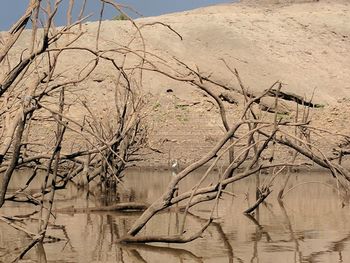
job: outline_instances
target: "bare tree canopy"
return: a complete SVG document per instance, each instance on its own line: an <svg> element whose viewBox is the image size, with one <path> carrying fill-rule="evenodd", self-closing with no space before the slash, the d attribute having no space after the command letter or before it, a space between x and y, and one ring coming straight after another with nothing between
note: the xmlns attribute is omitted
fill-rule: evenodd
<svg viewBox="0 0 350 263"><path fill-rule="evenodd" d="M17 222L18 218L0 214L0 220L17 230L26 233L32 240L16 256L14 262L22 258L33 246L42 246L45 240L55 240L55 236L47 231L55 213L90 213L98 211L139 212L135 221L125 234L119 236L115 242L121 245L140 243L187 243L198 239L210 227L215 227L218 233L223 232L214 215L224 195L235 196L229 187L246 178L255 178L255 201L243 211L257 226L261 228L254 215L259 207L269 198L276 179L282 177L284 183L278 194L279 206L288 219L282 200L291 189L286 189L293 170L317 165L327 170L341 201L346 199L349 190L350 172L344 164L344 159L349 153L350 136L312 124L312 111L325 106L287 90L283 80L277 80L258 92L248 88L238 70L229 62L222 58L218 59L233 81L227 84L203 70L197 63L190 63L173 55L153 53L147 49L148 40L142 35L145 29L159 27L179 42L187 40L174 27L163 22L152 20L141 23L135 22L125 11L134 9L111 0L100 0L99 20L92 29L84 24L90 16L85 13L86 2L70 0L66 15L66 26L55 27L55 18L58 12L63 12L61 0L50 1L30 0L24 14L7 32L1 33L0 62L0 209L8 202L18 202L31 204L39 227L36 233ZM159 154L163 152L149 142L150 122L145 121L150 111L158 111L159 104L150 105L144 78L146 74L181 85L201 94L214 109L222 129L221 137L212 139L212 146L196 160L188 163L182 168L176 159L171 164L172 174L169 184L161 196L150 204L133 200L126 202L116 202L100 207L71 207L55 209L55 197L58 191L68 191L69 185L75 185L79 188L99 187L101 196L122 187L127 178L126 169L146 160L148 152ZM127 24L125 32L117 37L124 38L122 43L103 39L103 15L107 7L111 8L126 21L115 21ZM153 218L172 211L179 212L178 233L146 234L142 232ZM9 189L10 180L21 170L30 175L25 184L14 191ZM210 204L211 210L204 219L191 213L192 208L204 203ZM184 181L193 178L195 172L202 176L186 190L181 186ZM319 145L324 137L330 138L338 147L325 143L327 147ZM31 190L31 183L36 180L40 181L41 189ZM199 227L195 230L188 226L189 218L196 221ZM199 261L194 255L180 249L176 252ZM196 105L196 102L174 105L180 109ZM73 8L79 8L79 16L73 17ZM232 250L231 244L223 239L225 246ZM168 86L166 92L171 95L174 91ZM262 181L262 174L267 174Z"/></svg>

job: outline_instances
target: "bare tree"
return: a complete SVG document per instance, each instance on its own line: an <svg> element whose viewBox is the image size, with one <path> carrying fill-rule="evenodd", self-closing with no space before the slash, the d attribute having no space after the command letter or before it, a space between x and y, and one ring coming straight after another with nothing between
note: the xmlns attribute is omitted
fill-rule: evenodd
<svg viewBox="0 0 350 263"><path fill-rule="evenodd" d="M309 109L318 105L283 91L283 82L277 81L261 93L252 93L246 88L237 71L222 61L238 83L238 89L203 75L198 67L191 67L177 58L167 61L154 55L154 61L149 60L142 34L142 27L157 25L164 26L182 39L181 35L167 25L160 23L138 25L128 16L134 31L126 45L104 48L100 35L104 10L108 6L122 13L125 7L109 0L100 0L99 21L93 45L83 45L85 32L83 28L85 0L77 19L72 18L72 11L76 1L70 1L67 13L67 26L55 27L54 19L61 5L61 0L49 1L31 0L25 13L3 37L3 44L0 51L1 74L0 79L1 126L0 139L0 208L5 201L26 202L41 206L39 233L31 233L0 217L4 221L16 228L29 233L33 240L20 254L19 259L37 243L50 237L46 234L56 190L65 189L69 182L85 186L98 181L104 190L113 189L120 183L125 169L141 158L138 151L146 145L147 129L143 122L143 112L146 102L142 93L143 73L151 71L173 80L189 84L209 96L217 105L225 132L212 149L173 177L163 195L146 209L144 204L132 203L114 205L106 208L123 210L132 209L145 210L124 237L120 237L120 242L133 243L149 243L154 242L185 243L197 239L215 220L214 213L223 195L232 195L227 186L250 176L256 176L256 202L242 213L252 213L270 194L274 180L288 168L316 163L329 170L335 179L339 190L347 190L350 174L337 159L328 156L331 151L326 152L318 147L313 139L319 133L325 133L350 141L347 135L336 134L311 125ZM92 107L91 98L80 91L85 88L86 82L93 77L99 67L109 64L114 72L107 76L113 89L113 106L106 112L99 112ZM143 236L139 234L152 218L177 205L182 213L181 224L177 235ZM197 232L186 228L186 220L191 207L204 202L212 202L212 212ZM236 121L230 123L229 112L217 91L227 90L240 96L243 106ZM16 169L31 169L31 175L26 184L13 193L8 192L8 184ZM280 101L287 97L295 102L298 110L294 120L281 118L277 110ZM87 59L79 62L76 70L61 65L63 54L83 52ZM207 168L200 179L188 192L179 188L179 184L201 167ZM41 191L34 193L25 192L40 170L44 171ZM274 114L266 115L257 107L265 97L274 97L274 107L266 109ZM216 164L224 158L229 160L226 168L215 177L210 176ZM31 22L31 40L28 46L20 46L21 36ZM291 159L278 158L277 151L294 151ZM259 175L263 171L271 171L268 179L261 183ZM79 107L82 113L79 117L70 115L70 110ZM289 175L279 197L283 198ZM138 49L133 49L132 44L138 40ZM204 186L204 181L211 177L211 183ZM346 151L340 150L340 160ZM103 78L97 78L95 82L103 82ZM299 107L303 110L299 117Z"/></svg>
<svg viewBox="0 0 350 263"><path fill-rule="evenodd" d="M167 188L159 199L150 205L146 211L138 218L125 237L120 238L120 242L133 243L149 243L153 242L186 243L198 238L214 219L213 212L218 205L223 194L232 194L226 190L227 186L250 176L257 176L256 202L244 212L248 214L253 212L271 193L271 188L276 177L281 175L284 170L289 167L310 166L315 163L329 170L335 179L339 188L348 191L349 171L326 156L333 150L329 148L327 154L317 147L311 135L317 137L320 130L329 134L333 133L312 126L309 116L309 108L319 106L300 97L282 92L283 83L277 81L263 92L255 94L249 93L245 87L236 69L231 69L224 60L225 65L234 76L239 84L240 90L221 84L207 77L201 76L199 69L193 69L177 59L176 63L182 65L182 70L177 70L175 75L162 67L149 66L143 69L157 72L178 81L189 83L212 97L217 104L226 132L213 148L199 160L194 162L173 177ZM182 203L183 218L179 233L171 236L167 235L160 236L138 235L151 218L171 207ZM233 91L243 96L244 106L238 119L233 125L228 125L225 106L218 97L214 90L213 85L222 89ZM199 231L192 233L190 229L185 229L186 216L190 208L200 203L214 201L211 215ZM295 120L285 120L279 116L277 109L280 101L287 97L295 102L303 111L301 121L296 114ZM194 171L206 165L210 166L203 174L201 180L188 191L183 192L179 191L179 183L192 175ZM204 180L209 177L214 167L228 152L230 161L226 169L212 179L210 185L203 185ZM272 96L275 102L271 109L274 113L271 117L264 115L256 106L266 96ZM289 161L277 157L276 151L291 151L296 152ZM260 184L258 174L265 170L270 171L270 177ZM349 136L332 134L343 139ZM233 147L235 155L231 155ZM297 159L296 154L303 157Z"/></svg>
<svg viewBox="0 0 350 263"><path fill-rule="evenodd" d="M134 39L127 46L107 50L99 48L100 33L105 5L109 5L121 13L125 7L110 1L101 1L99 24L95 40L95 47L88 45L82 45L82 39L86 33L82 24L89 16L84 17L86 2L82 5L78 18L73 18L72 11L76 5L75 1L70 1L67 13L67 26L56 27L54 21L58 11L62 8L62 0L49 1L31 0L24 15L18 20L8 32L2 34L2 44L0 48L0 61L1 65L0 78L0 124L0 208L5 201L28 202L41 206L41 220L38 235L33 235L33 240L19 256L20 259L31 247L45 238L56 190L64 189L69 182L86 185L93 181L98 182L106 189L115 189L123 175L123 171L139 158L137 153L146 143L147 129L142 120L144 116L142 112L145 102L141 94L142 77L141 70L136 68L123 70L131 54L137 57L136 64L143 65L145 49L136 52L129 48ZM108 63L115 70L108 77L113 85L113 107L108 107L108 112L100 113L91 108L91 97L84 96L84 92L80 92L100 65ZM16 170L30 168L33 172L25 186L19 188L16 192L8 194L9 183ZM89 54L90 61L80 63L75 74L65 69L63 62L65 54L70 52ZM25 191L41 169L45 174L40 192L30 194ZM71 107L79 107L83 115L79 120L69 113ZM28 31L31 35L30 42L24 45L21 40ZM136 25L131 21L135 28L136 35L134 40L142 37ZM121 208L138 207L139 204L130 204Z"/></svg>

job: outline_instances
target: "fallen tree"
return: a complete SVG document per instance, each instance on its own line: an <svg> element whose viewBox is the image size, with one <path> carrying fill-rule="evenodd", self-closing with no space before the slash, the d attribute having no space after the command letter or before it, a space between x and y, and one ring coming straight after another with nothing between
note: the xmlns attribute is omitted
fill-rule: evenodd
<svg viewBox="0 0 350 263"><path fill-rule="evenodd" d="M182 71L177 69L177 74L172 74L162 68L150 66L143 69L157 72L175 80L188 83L209 95L216 103L226 132L211 150L197 161L189 165L175 176L172 179L162 196L148 207L132 226L127 235L121 238L119 242L132 243L150 243L154 242L181 243L189 242L199 237L215 219L213 215L215 208L219 205L220 199L225 193L232 194L226 190L227 186L245 178L252 176L256 177L257 184L256 193L256 202L243 212L250 214L270 195L273 183L277 176L282 176L282 172L294 167L311 166L315 163L320 166L327 169L333 177L340 192L347 193L350 179L348 170L330 157L331 149L326 152L318 148L316 142L312 140L321 132L343 139L349 139L348 135L340 135L312 126L309 115L310 107L315 107L313 103L295 96L296 113L294 120L286 120L275 111L273 115L264 115L257 106L262 98L273 95L275 99L275 109L286 93L281 91L283 84L278 81L274 83L262 93L253 96L249 95L236 69L232 70L224 60L225 65L233 74L237 80L241 89L240 93L243 97L244 105L240 115L234 123L230 124L227 117L227 110L212 86L234 91L231 87L220 84L216 81L201 75L198 68L191 68L183 62L176 60L182 67ZM175 235L168 235L152 236L139 234L149 221L159 213L180 204L184 207L179 232ZM204 225L197 231L192 233L191 229L186 229L186 217L189 209L201 203L213 201L212 211ZM179 186L180 182L191 176L198 168L208 167L197 184L193 185L192 190L182 192ZM215 165L228 154L229 164L222 172L213 172ZM270 174L261 185L259 174L265 171ZM280 191L279 198L283 198L283 193L289 179L289 174L283 187ZM202 184L207 178L212 178L208 186ZM278 154L282 152L292 152L292 154ZM284 159L279 157L288 157Z"/></svg>
<svg viewBox="0 0 350 263"><path fill-rule="evenodd" d="M136 31L127 46L101 48L99 35L104 6L108 4L121 11L121 6L111 1L101 0L101 14L94 47L77 44L84 34L81 15L74 23L70 18L67 26L58 29L52 22L62 1L55 1L54 6L42 6L41 1L31 0L26 13L10 31L0 53L2 64L2 73L0 85L1 115L0 178L0 207L7 201L28 202L40 207L40 231L31 235L33 240L19 257L23 256L32 246L44 239L51 214L56 190L65 189L70 182L84 187L97 181L101 185L102 191L114 190L121 181L125 169L141 158L138 152L146 144L147 130L143 123L145 101L139 89L142 85L142 73L151 71L173 80L188 84L209 97L218 108L224 133L211 150L174 176L161 197L149 206L137 203L115 204L106 207L78 208L73 207L55 211L68 213L121 210L145 210L126 235L118 241L128 243L150 243L154 242L185 243L195 240L215 221L214 213L223 195L232 195L227 186L249 177L256 177L256 202L241 213L253 213L270 195L274 180L290 168L317 164L329 170L335 181L339 191L348 191L349 172L337 159L329 155L330 151L319 148L313 139L320 132L348 141L350 136L333 133L313 126L309 113L311 107L320 106L305 98L283 91L283 82L277 81L263 92L255 94L248 92L236 69L231 69L228 63L222 61L238 82L239 90L204 75L197 66L191 67L178 59L165 60L156 56L150 61L145 55L152 55L145 51L141 28L156 25L164 26L181 39L181 35L168 26L158 22L139 26L130 20ZM92 76L98 67L110 64L115 70L111 77L113 85L113 107L102 113L93 108L84 93L78 91L90 77L97 83L103 82L104 78ZM153 217L175 208L182 212L182 220L178 234L173 235L139 235ZM198 230L186 229L186 219L191 208L203 202L213 202L212 211ZM268 110L273 115L265 114L258 106L265 97L273 97L275 110L283 100L295 101L296 112L294 119L286 118L277 111ZM84 52L90 59L86 64L81 63L75 72L60 68L60 58L65 53ZM240 95L240 113L233 122L225 103L220 95L224 90ZM12 193L8 193L8 184L16 169L30 168L31 175L25 185ZM27 54L25 47L18 54L15 44L28 22L32 21L32 41ZM188 191L183 191L178 184L202 167L206 168L201 179ZM27 193L27 189L40 170L44 171L43 189L36 193ZM48 18L43 29L38 28L38 15L42 11ZM69 111L77 105L84 109L84 114L75 118ZM227 165L224 170L213 173L215 167L224 158ZM290 174L288 174L279 195L282 199ZM270 174L262 184L259 175L264 171ZM141 49L130 48L137 37ZM348 152L337 149L340 158ZM37 135L47 130L43 140ZM212 182L204 186L204 181L209 178ZM84 4L80 13L84 14ZM280 155L281 151L289 153ZM71 18L70 11L66 15Z"/></svg>

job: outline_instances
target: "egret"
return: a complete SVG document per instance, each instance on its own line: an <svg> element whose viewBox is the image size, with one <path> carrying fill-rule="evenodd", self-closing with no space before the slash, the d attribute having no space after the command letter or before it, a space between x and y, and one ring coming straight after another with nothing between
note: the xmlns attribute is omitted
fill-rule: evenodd
<svg viewBox="0 0 350 263"><path fill-rule="evenodd" d="M179 171L179 164L177 159L173 159L175 160L171 160L171 166L172 176L178 175L177 174Z"/></svg>

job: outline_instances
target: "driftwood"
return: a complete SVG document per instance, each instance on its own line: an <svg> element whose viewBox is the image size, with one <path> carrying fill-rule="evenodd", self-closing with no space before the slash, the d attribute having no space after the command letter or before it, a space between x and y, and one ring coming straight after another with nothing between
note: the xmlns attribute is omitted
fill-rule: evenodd
<svg viewBox="0 0 350 263"><path fill-rule="evenodd" d="M124 243L155 243L159 242L174 243L187 243L192 241L200 237L205 230L209 226L213 219L209 219L206 224L204 224L200 230L192 234L188 234L184 235L183 233L176 235L153 236L149 235L150 236L141 236L137 237L131 236L126 236L119 240L119 242Z"/></svg>
<svg viewBox="0 0 350 263"><path fill-rule="evenodd" d="M271 191L269 188L265 188L267 189L264 189L264 191L258 191L259 195L258 193L258 199L254 205L253 205L249 208L244 211L245 214L249 214L251 213L270 195Z"/></svg>
<svg viewBox="0 0 350 263"><path fill-rule="evenodd" d="M214 147L199 160L191 164L173 178L161 197L148 207L132 226L127 235L121 238L119 242L132 243L143 243L158 242L181 243L192 241L194 236L200 236L197 234L188 235L185 228L186 215L190 208L200 203L215 200L214 208L219 201L227 186L250 176L256 176L257 190L262 189L257 196L255 204L251 207L246 209L245 213L251 213L256 210L271 193L271 187L275 178L287 167L299 166L306 162L297 163L293 154L290 162L282 161L276 162L275 147L284 147L295 152L295 155L302 155L308 160L328 169L341 185L346 188L344 181L350 181L349 171L340 165L330 161L323 152L313 145L310 134L314 129L310 124L308 107L317 107L317 105L306 101L295 95L281 91L283 84L277 81L266 90L258 95L249 94L240 78L237 70L230 70L236 76L245 100L245 106L238 120L231 127L227 120L227 109L208 83L220 86L215 82L201 76L198 69L191 69L187 64L181 63L189 72L183 76L173 75L155 68L148 69L159 73L178 81L187 82L204 91L215 101L220 112L220 116L226 132ZM140 236L138 234L154 216L179 203L180 202L187 202L178 235ZM272 119L264 120L257 117L262 115L255 112L253 105L258 103L267 96L273 96L275 109L279 104L280 98L292 100L297 104L301 103L305 106L301 121L297 112L295 121L286 121L277 117L277 113L275 111ZM210 166L199 181L190 191L184 192L178 191L180 181L191 175L192 172L208 163L212 161ZM229 153L229 164L227 168L218 174L217 179L207 186L200 186L210 173L217 162L225 153ZM278 168L279 172L273 172L266 183L260 185L258 174L263 170ZM294 136L287 132L288 129L295 130ZM238 149L231 156L234 146ZM244 146L237 147L242 142ZM209 221L215 219L210 216ZM200 232L206 231L203 227ZM227 87L226 90L233 90Z"/></svg>
<svg viewBox="0 0 350 263"><path fill-rule="evenodd" d="M235 93L231 91L223 91L219 96L220 100L221 98L222 100L232 104L238 104L237 99L234 95Z"/></svg>
<svg viewBox="0 0 350 263"><path fill-rule="evenodd" d="M296 102L298 104L309 107L315 108L319 108L323 107L323 105L316 103L311 102L311 100L307 101L306 99L301 96L294 93L289 92L285 91L275 90L277 89L271 89L268 94L269 96L276 97L276 96L279 98L284 100Z"/></svg>
<svg viewBox="0 0 350 263"><path fill-rule="evenodd" d="M79 208L72 206L62 208L58 208L54 210L54 212L61 213L82 213L101 212L112 211L127 212L144 211L148 206L147 204L143 203L130 202L128 203L120 203L112 205L107 206L95 207L91 207Z"/></svg>
<svg viewBox="0 0 350 263"><path fill-rule="evenodd" d="M201 237L215 219L214 213L227 186L248 177L254 177L256 181L256 190L263 189L256 198L256 203L245 211L252 214L271 193L270 188L278 173L273 170L302 165L294 158L298 155L329 170L338 184L347 189L346 181L350 181L350 172L339 163L335 163L322 151L316 147L311 135L316 129L310 125L308 108L323 107L294 94L282 91L283 83L277 80L267 90L258 93L250 92L244 85L236 69L231 69L224 60L225 65L236 78L240 88L237 92L243 96L244 106L233 123L229 117L229 112L221 98L233 103L235 99L221 96L217 89L234 92L234 88L222 85L218 81L202 75L198 66L192 67L176 58L166 60L146 53L141 27L156 25L163 25L182 39L181 35L162 22L139 26L130 19L136 33L127 45L120 45L118 49L100 49L99 41L104 5L110 5L122 13L121 6L110 0L99 0L102 5L94 49L73 45L85 33L81 30L82 16L74 23L72 17L74 1L70 1L67 17L67 26L58 29L52 23L63 1L54 0L52 8L44 9L39 0L31 0L25 15L10 30L9 38L0 52L0 61L4 67L0 82L1 114L14 122L1 124L1 141L5 142L0 148L0 171L5 173L0 178L0 208L5 201L26 201L40 206L40 228L34 239L19 256L20 259L32 247L45 238L53 206L55 191L65 189L69 181L81 185L88 184L93 180L99 182L103 191L116 190L125 169L129 166L139 150L146 145L147 129L143 124L143 109L145 102L139 92L143 82L142 74L145 70L160 74L174 81L183 82L207 94L216 105L224 128L224 133L211 150L173 177L162 195L153 204L135 203L122 203L109 206L84 208L67 207L53 210L58 213L87 213L109 211L118 211L122 212L137 211L143 212L125 235L118 240L124 243L150 243L154 242L187 243ZM114 66L113 79L113 118L108 114L103 121L84 99L79 101L86 114L82 120L73 119L64 111L68 106L64 100L64 89L77 87L91 76L102 60ZM140 232L152 218L165 211L172 211L176 205L176 211L182 213L183 217L178 233L171 235L154 235L140 236ZM273 105L276 110L281 100L287 100L305 106L302 118L297 114L294 121L278 119L276 111L266 119L254 106L260 103L266 97L273 98ZM83 51L89 53L93 58L88 64L82 65L79 73L71 79L62 72L57 74L57 66L60 62L61 53ZM49 135L57 139L50 142L46 150L38 151L33 145L43 143L36 139L29 141L27 135L34 132L31 125L35 120L43 124L54 123L57 129ZM198 230L186 229L186 216L198 203L213 202L211 213ZM28 22L32 21L32 45L23 51L21 58L5 63ZM35 168L25 186L6 198L9 182L16 168ZM181 182L206 165L210 165L200 179L187 192L180 188ZM26 191L37 174L36 169L43 169L46 173L41 192L33 194ZM77 150L66 146L64 132L74 133L85 143ZM282 147L294 153L292 160L278 160L276 147ZM211 177L216 165L228 156L228 166ZM258 174L263 171L272 171L266 184L261 184ZM38 34L37 23L39 18L45 18L42 34ZM35 77L34 87L28 87L27 78ZM136 39L141 40L138 50L131 49ZM128 56L132 56L132 68L129 68ZM212 179L211 184L203 185L207 178ZM157 61L149 61L150 56ZM85 3L80 14L84 13ZM180 68L171 68L175 65Z"/></svg>

